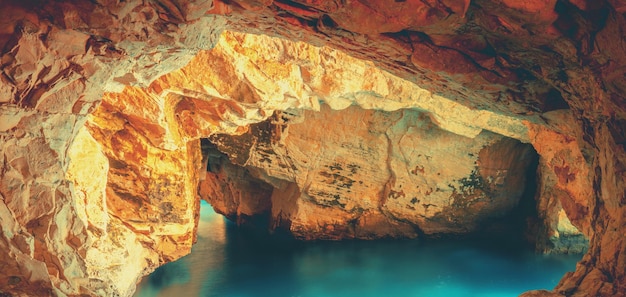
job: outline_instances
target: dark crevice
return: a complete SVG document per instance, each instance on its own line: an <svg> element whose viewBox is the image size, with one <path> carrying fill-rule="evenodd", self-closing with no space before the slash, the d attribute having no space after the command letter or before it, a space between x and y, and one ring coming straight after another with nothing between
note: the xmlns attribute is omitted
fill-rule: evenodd
<svg viewBox="0 0 626 297"><path fill-rule="evenodd" d="M259 178L246 167L233 163L226 153L220 150L220 146L209 139L201 139L202 160L205 167L207 176L203 179L210 179L219 189L217 195L208 195L201 193L201 198L213 206L214 211L222 215L243 230L239 231L253 237L263 238L270 235L280 239L294 239L288 231L291 223L287 218L272 218L272 196L276 188L267 182ZM213 205L225 205L217 208ZM243 211L241 206L245 204Z"/></svg>

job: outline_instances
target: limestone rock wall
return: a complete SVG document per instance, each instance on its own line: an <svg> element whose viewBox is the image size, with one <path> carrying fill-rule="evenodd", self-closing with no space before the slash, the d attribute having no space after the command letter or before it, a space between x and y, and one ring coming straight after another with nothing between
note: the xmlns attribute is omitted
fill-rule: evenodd
<svg viewBox="0 0 626 297"><path fill-rule="evenodd" d="M463 234L489 229L496 219L507 217L518 205L526 189L528 170L535 170L536 155L530 145L489 132L484 132L472 139L439 129L425 113L412 110L389 112L365 110L355 106L339 111L334 111L324 104L319 112L280 112L268 121L255 125L246 133L240 136L216 135L209 138L234 164L223 161L213 162L209 159L209 172L202 184L220 184L252 193L248 195L227 190L199 191L217 210L231 218L260 216L271 217L264 223L267 228L288 225L290 234L303 239L327 239L399 237L410 238L425 235L448 234ZM268 192L257 184L244 184L254 179L263 181L272 188ZM289 196L286 192L293 191L293 185L297 190L290 204L279 200ZM260 203L265 207L249 207L254 203ZM526 199L534 199L532 193L526 193ZM233 173L236 164L242 168Z"/></svg>
<svg viewBox="0 0 626 297"><path fill-rule="evenodd" d="M569 113L562 111L554 111L543 115L552 129L537 126L531 130L534 147L541 156L538 171L538 187L536 195L537 207L540 211L538 213L540 221L537 231L540 234L538 248L548 252L581 252L587 249L588 241L578 230L582 229L586 235L593 231L584 229L591 225L588 214L589 204L587 197L591 196L591 176L590 169L586 164L586 152L581 150L577 141L582 133L578 127L570 124L574 122Z"/></svg>
<svg viewBox="0 0 626 297"><path fill-rule="evenodd" d="M158 6L140 1L113 2L55 1L1 1L0 7L0 153L2 157L0 173L0 251L0 291L15 296L77 296L81 295L128 296L134 291L136 281L165 260L180 256L181 252L156 245L150 248L141 245L140 237L151 238L151 231L141 234L110 215L112 205L103 199L109 164L87 134L79 134L88 114L96 109L104 91L119 91L129 83L144 84L187 63L199 49L211 47L224 24L213 17L206 17L187 24L173 26L161 17ZM192 215L191 221L185 228L171 233L192 237L194 227ZM191 238L181 243L189 248ZM71 148L76 139L81 143L75 148Z"/></svg>

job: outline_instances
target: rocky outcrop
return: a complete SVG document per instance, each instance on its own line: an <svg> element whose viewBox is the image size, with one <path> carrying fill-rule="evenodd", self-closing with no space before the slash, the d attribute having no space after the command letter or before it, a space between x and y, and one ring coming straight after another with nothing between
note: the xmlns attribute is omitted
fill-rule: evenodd
<svg viewBox="0 0 626 297"><path fill-rule="evenodd" d="M535 292L531 295L618 296L626 291L626 251L624 240L626 111L624 57L626 19L623 1L429 1L378 2L374 1L152 1L4 1L0 10L0 148L3 158L0 174L0 237L1 291L17 295L130 295L138 278L161 263L182 255L192 242L197 201L193 193L200 149L197 139L218 133L245 134L249 124L264 121L277 110L313 116L309 110L321 110L320 99L335 111L354 105L401 115L400 109L418 108L437 128L478 140L490 131L532 145L539 156L538 205L552 214L539 218L539 230L555 239L569 237L573 243L563 249L576 249L578 242L571 230L579 229L589 238L590 248L574 273L566 275L554 293ZM187 68L150 83L158 77L185 65L198 50L211 48L224 25L233 30L268 34L339 49L361 60L325 48L317 49L284 41L262 41L260 36L231 35L221 51L202 52ZM288 203L305 192L291 176L279 199ZM362 219L382 227L389 222L386 216ZM248 173L272 185L262 170ZM87 131L81 130L89 114L93 115ZM391 203L380 211L396 215ZM284 218L303 218L289 212ZM398 192L391 182L386 189ZM188 169L189 178L179 174Z"/></svg>
<svg viewBox="0 0 626 297"><path fill-rule="evenodd" d="M528 172L535 170L536 155L530 145L489 132L483 132L474 138L463 137L438 128L425 113L413 110L389 112L365 110L355 106L339 111L333 111L324 104L319 112L281 112L264 122L252 126L248 132L240 136L216 135L209 138L216 146L210 153L225 153L231 160L208 160L209 172L202 184L200 193L220 212L231 218L254 217L270 219L262 223L267 227L288 226L288 232L301 239L326 239L399 237L410 238L426 235L449 234L465 234L494 228L498 220L508 216L510 224L515 221L510 214L519 204L526 189ZM532 191L523 198L533 200Z"/></svg>
<svg viewBox="0 0 626 297"><path fill-rule="evenodd" d="M538 214L540 223L536 226L538 249L547 252L582 252L587 249L588 241L576 226L589 226L584 214L590 209L586 197L590 196L591 182L589 168L586 164L584 152L580 149L579 144L575 139L581 137L582 133L577 127L571 124L573 120L568 113L561 111L546 113L543 116L553 129L547 129L537 126L530 133L535 148L541 156L538 171L538 187L536 195ZM575 213L578 215L566 215L569 213Z"/></svg>

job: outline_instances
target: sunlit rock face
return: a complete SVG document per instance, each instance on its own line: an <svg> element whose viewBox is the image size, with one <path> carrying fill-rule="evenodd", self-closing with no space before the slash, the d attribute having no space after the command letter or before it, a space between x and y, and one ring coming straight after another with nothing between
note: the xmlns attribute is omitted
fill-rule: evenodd
<svg viewBox="0 0 626 297"><path fill-rule="evenodd" d="M492 228L496 219L509 218L510 223L515 222L511 211L518 206L528 184L527 175L535 169L536 156L530 145L489 132L484 132L473 138L463 137L438 128L425 113L413 110L389 112L366 110L353 106L341 111L334 111L323 105L320 112L283 112L260 124L255 125L246 133L239 136L215 135L209 139L217 146L208 154L223 153L228 160L209 158L207 178L202 182L200 193L220 212L244 224L251 217L253 223L279 228L284 227L297 238L310 239L329 239L399 237L411 238L423 235L449 234L464 234ZM533 200L533 190L524 197Z"/></svg>
<svg viewBox="0 0 626 297"><path fill-rule="evenodd" d="M3 1L0 8L0 148L3 158L0 174L0 250L0 290L14 295L125 296L132 294L137 279L154 268L185 253L192 242L198 201L194 194L197 181L211 176L201 170L199 139L221 133L242 135L277 111L303 115L303 119L323 118L353 105L376 110L362 113L418 113L438 129L480 142L490 132L531 144L538 155L537 220L534 224L548 249L577 250L581 244L579 230L590 239L590 249L574 273L567 275L553 293L535 292L531 296L619 296L626 291L625 204L626 118L624 60L626 18L623 1L402 1L396 2L358 1L148 1ZM354 59L341 53L250 37L230 36L231 46L220 46L222 51L202 52L186 69L152 81L185 65L198 50L212 48L224 26L235 30L272 35L340 49L369 63ZM362 219L365 230L375 230L368 225L383 226L372 237L418 230L395 225L387 219L400 214L403 197L394 200L387 197L379 215ZM280 180L267 177L272 169L288 182L281 192L287 205L304 192L294 175L285 177L282 168L256 166L261 169L244 173L273 187ZM307 222L298 212L285 214L286 222ZM381 150L394 155L407 148L393 146ZM321 199L309 199L307 203L313 210ZM332 210L339 215L346 214L339 203ZM396 191L400 181L384 187ZM276 138L287 142L294 133ZM260 203L244 211L267 207ZM402 168L399 163L383 168ZM88 114L94 114L85 129ZM286 155L276 147L276 156ZM321 100L333 110L321 107Z"/></svg>
<svg viewBox="0 0 626 297"><path fill-rule="evenodd" d="M110 296L130 296L139 278L164 262L180 256L190 249L194 227L193 207L179 212L187 215L179 226L169 229L168 225L140 226L130 221L145 218L124 216L119 212L129 212L125 205L111 203L114 197L106 182L120 177L113 176L118 164L109 160L110 156L87 132L80 132L88 116L99 105L104 91L120 91L129 83L144 84L187 63L199 49L212 48L224 23L209 15L188 25L173 26L159 17L158 6L140 1L122 3L18 1L3 1L0 5L0 69L0 157L0 226L0 292L17 296L74 296L87 295ZM134 176L146 178L136 182L147 184L152 178L170 171L185 169L192 159L177 161L178 167L164 168L160 171L143 171ZM172 208L177 211L179 206L191 206L192 195ZM191 183L187 195L196 192ZM168 173L161 181L175 178ZM152 221L162 221L162 216L155 216ZM152 186L152 193L160 191ZM176 149L186 150L184 145Z"/></svg>

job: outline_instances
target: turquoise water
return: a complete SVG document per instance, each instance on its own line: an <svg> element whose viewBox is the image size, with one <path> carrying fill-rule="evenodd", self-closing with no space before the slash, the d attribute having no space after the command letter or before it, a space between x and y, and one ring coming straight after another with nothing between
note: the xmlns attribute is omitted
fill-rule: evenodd
<svg viewBox="0 0 626 297"><path fill-rule="evenodd" d="M499 297L516 296L525 291L535 289L551 289L556 285L565 272L573 270L581 255L563 255L555 256L537 255L522 245L514 243L465 241L443 241L426 243L408 240L394 241L360 241L297 243L281 240L275 240L241 230L212 211L211 207L203 203L198 235L199 239L191 254L175 262L164 265L144 280L140 285L135 297L225 296L230 297L266 296L323 297L339 296L343 297L394 296Z"/></svg>

